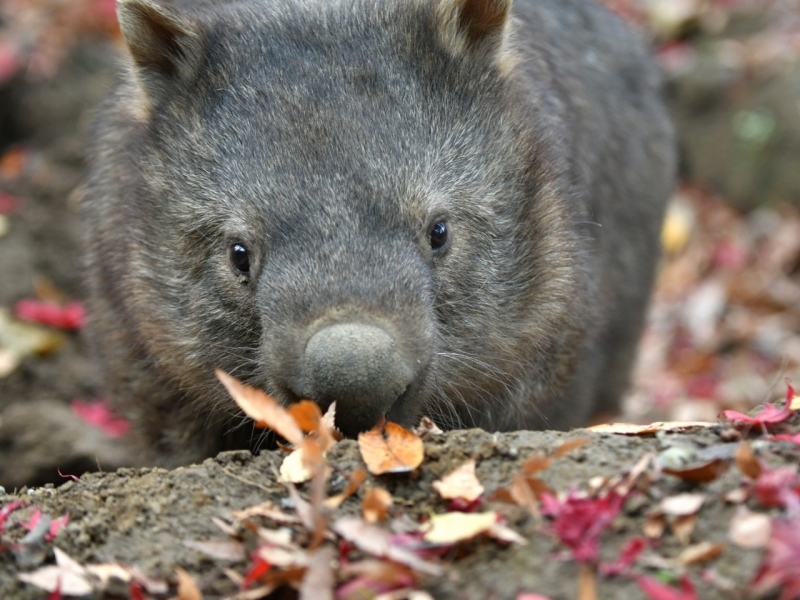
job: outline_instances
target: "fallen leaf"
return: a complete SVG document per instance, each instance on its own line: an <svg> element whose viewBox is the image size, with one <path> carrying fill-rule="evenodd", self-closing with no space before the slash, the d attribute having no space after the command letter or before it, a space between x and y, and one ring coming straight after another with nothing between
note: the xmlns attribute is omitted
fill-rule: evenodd
<svg viewBox="0 0 800 600"><path fill-rule="evenodd" d="M800 485L798 481L797 469L794 465L773 469L763 468L761 473L751 487L759 503L766 507L777 507L784 506L800 493Z"/></svg>
<svg viewBox="0 0 800 600"><path fill-rule="evenodd" d="M786 406L779 408L767 401L762 410L752 417L748 415L732 410L727 410L723 411L723 416L734 423L737 427L748 426L759 426L768 427L782 423L788 419L794 412Z"/></svg>
<svg viewBox="0 0 800 600"><path fill-rule="evenodd" d="M311 554L307 569L302 581L299 594L300 600L334 600L334 586L336 582L332 565L336 557L336 550L330 546L322 546Z"/></svg>
<svg viewBox="0 0 800 600"><path fill-rule="evenodd" d="M671 516L686 516L696 514L701 508L706 498L706 494L695 494L685 493L665 498L661 502L659 506L661 513Z"/></svg>
<svg viewBox="0 0 800 600"><path fill-rule="evenodd" d="M412 432L393 422L386 422L371 430L358 435L358 443L361 455L369 471L375 475L410 472L420 466L424 458L424 445L421 439Z"/></svg>
<svg viewBox="0 0 800 600"><path fill-rule="evenodd" d="M475 501L483 494L485 490L476 476L476 463L474 459L470 459L445 476L440 480L434 481L432 485L442 498L449 500L459 498L463 499L469 502Z"/></svg>
<svg viewBox="0 0 800 600"><path fill-rule="evenodd" d="M744 506L739 506L730 523L728 536L731 541L739 547L749 549L765 547L769 541L772 529L772 521L769 515L753 512Z"/></svg>
<svg viewBox="0 0 800 600"><path fill-rule="evenodd" d="M662 583L650 577L640 576L635 579L640 588L650 600L697 600L697 594L689 578L685 576L680 580L680 589Z"/></svg>
<svg viewBox="0 0 800 600"><path fill-rule="evenodd" d="M175 571L177 575L178 581L177 600L203 600L203 596L193 578L183 569L176 566Z"/></svg>
<svg viewBox="0 0 800 600"><path fill-rule="evenodd" d="M423 439L427 439L433 436L442 435L444 432L428 417L422 417L420 423L413 431L417 436Z"/></svg>
<svg viewBox="0 0 800 600"><path fill-rule="evenodd" d="M645 522L643 526L643 532L646 537L652 539L658 539L662 537L666 527L666 520L663 514L659 513L657 514L653 514L645 516Z"/></svg>
<svg viewBox="0 0 800 600"><path fill-rule="evenodd" d="M114 438L121 437L125 435L129 432L131 425L128 420L117 416L111 410L106 401L101 399L88 402L78 399L72 401L71 405L71 409L74 414L91 425L100 429L108 436Z"/></svg>
<svg viewBox="0 0 800 600"><path fill-rule="evenodd" d="M702 542L685 548L676 558L676 562L682 566L686 566L712 560L718 557L723 551L725 546L723 544L707 542Z"/></svg>
<svg viewBox="0 0 800 600"><path fill-rule="evenodd" d="M22 299L15 304L15 315L18 319L51 327L74 331L84 328L86 318L85 310L82 304L75 302L71 302L62 306L56 303L32 299Z"/></svg>
<svg viewBox="0 0 800 600"><path fill-rule="evenodd" d="M110 563L95 565L87 565L85 568L86 571L95 577L100 580L102 588L106 588L112 579L116 579L126 583L131 581L132 577L130 570L122 565Z"/></svg>
<svg viewBox="0 0 800 600"><path fill-rule="evenodd" d="M489 530L487 530L486 535L494 539L505 543L521 545L527 545L528 541L518 533L506 525L500 522L495 522Z"/></svg>
<svg viewBox="0 0 800 600"><path fill-rule="evenodd" d="M426 542L437 545L450 545L470 539L489 530L497 521L497 512L470 513L451 512L432 516L428 522L423 525L423 538Z"/></svg>
<svg viewBox="0 0 800 600"><path fill-rule="evenodd" d="M662 472L679 478L683 480L698 483L707 483L715 480L727 471L729 464L728 460L717 459L698 465L694 465L683 468L663 468Z"/></svg>
<svg viewBox="0 0 800 600"><path fill-rule="evenodd" d="M604 433L624 435L651 435L662 431L667 432L682 431L694 428L708 428L716 426L716 423L701 421L677 421L673 422L655 422L648 425L639 425L628 423L614 423L597 425L586 428L588 431L592 431L598 433Z"/></svg>
<svg viewBox="0 0 800 600"><path fill-rule="evenodd" d="M333 530L344 539L352 543L362 551L372 556L388 558L422 573L434 576L440 575L442 571L441 567L425 560L410 550L396 544L387 532L374 525L369 524L357 517L345 516L338 519L332 526Z"/></svg>
<svg viewBox="0 0 800 600"><path fill-rule="evenodd" d="M555 517L550 529L562 543L569 548L575 560L581 562L595 561L598 555L600 535L613 521L621 509L625 496L618 494L614 489L601 496L594 498L585 497L573 490L562 502L547 492L541 495L542 515Z"/></svg>
<svg viewBox="0 0 800 600"><path fill-rule="evenodd" d="M339 507L345 500L357 491L366 479L367 475L366 471L362 468L359 468L352 473L349 479L349 481L344 491L338 495L327 498L324 503L324 506L328 509L332 510Z"/></svg>
<svg viewBox="0 0 800 600"><path fill-rule="evenodd" d="M532 475L536 473L549 468L550 464L550 458L546 456L544 452L538 451L528 458L523 462L522 472L527 475Z"/></svg>
<svg viewBox="0 0 800 600"><path fill-rule="evenodd" d="M551 455L552 459L560 458L572 451L582 447L592 440L590 439L592 438L584 437L568 439L561 443Z"/></svg>
<svg viewBox="0 0 800 600"><path fill-rule="evenodd" d="M670 518L668 522L673 533L681 544L685 546L689 544L699 516L695 514L691 515L678 516Z"/></svg>
<svg viewBox="0 0 800 600"><path fill-rule="evenodd" d="M235 562L243 561L246 557L244 546L240 542L232 541L216 541L186 540L184 545L218 560L224 561Z"/></svg>
<svg viewBox="0 0 800 600"><path fill-rule="evenodd" d="M753 453L749 444L743 441L738 447L734 457L736 465L743 474L752 479L757 479L762 472L762 468L760 464Z"/></svg>
<svg viewBox="0 0 800 600"><path fill-rule="evenodd" d="M628 541L622 549L618 558L615 562L610 564L602 563L599 566L600 572L605 576L613 576L625 573L632 567L643 550L647 547L648 542L639 536Z"/></svg>
<svg viewBox="0 0 800 600"><path fill-rule="evenodd" d="M771 533L763 560L751 584L751 589L756 596L760 597L770 590L780 589L779 600L793 600L800 597L800 570L797 565L797 558L800 554L800 512L795 512L788 519L778 518L773 521Z"/></svg>
<svg viewBox="0 0 800 600"><path fill-rule="evenodd" d="M245 509L238 511L233 511L232 516L238 521L243 521L257 516L266 518L279 523L284 524L292 525L300 523L298 516L285 513L270 502L264 502L264 503Z"/></svg>
<svg viewBox="0 0 800 600"><path fill-rule="evenodd" d="M300 446L304 438L303 432L289 412L275 401L272 397L261 391L243 384L217 368L215 374L245 414L256 421L265 422L268 427L276 432L294 446Z"/></svg>
<svg viewBox="0 0 800 600"><path fill-rule="evenodd" d="M283 461L280 468L280 481L286 483L286 482L298 484L308 481L313 477L314 471L310 468L306 466L303 452L304 448L300 447L286 456Z"/></svg>
<svg viewBox="0 0 800 600"><path fill-rule="evenodd" d="M380 488L370 488L366 490L362 503L362 513L364 520L368 523L375 523L385 519L392 504L392 497L390 493L384 489Z"/></svg>
<svg viewBox="0 0 800 600"><path fill-rule="evenodd" d="M94 588L88 579L86 571L60 549L54 548L55 555L57 564L43 567L33 572L16 575L19 580L51 593L59 588L61 594L68 596L84 596L90 594Z"/></svg>

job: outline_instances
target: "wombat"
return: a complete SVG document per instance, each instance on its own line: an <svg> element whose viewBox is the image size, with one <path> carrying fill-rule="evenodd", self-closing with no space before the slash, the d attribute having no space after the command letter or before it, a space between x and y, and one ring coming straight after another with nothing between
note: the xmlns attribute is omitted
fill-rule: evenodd
<svg viewBox="0 0 800 600"><path fill-rule="evenodd" d="M477 426L489 430L572 427L613 408L626 387L658 256L660 222L676 171L673 134L660 95L660 76L644 42L614 14L586 0L485 0L118 0L118 17L130 56L120 82L99 111L81 203L92 333L116 408L130 417L153 460L170 466L258 443L259 436L213 375L217 367L287 404L309 397L325 408L336 401L335 423L348 437L375 426L382 417L411 427L425 414L446 428Z"/></svg>

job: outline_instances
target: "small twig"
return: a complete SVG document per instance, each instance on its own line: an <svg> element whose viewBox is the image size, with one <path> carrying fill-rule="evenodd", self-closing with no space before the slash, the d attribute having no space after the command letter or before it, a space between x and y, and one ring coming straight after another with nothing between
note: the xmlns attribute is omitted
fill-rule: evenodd
<svg viewBox="0 0 800 600"><path fill-rule="evenodd" d="M230 472L220 464L215 463L218 467L224 473L230 477L242 483L256 487L268 493L272 493L274 491L258 483L245 479L234 474Z"/></svg>

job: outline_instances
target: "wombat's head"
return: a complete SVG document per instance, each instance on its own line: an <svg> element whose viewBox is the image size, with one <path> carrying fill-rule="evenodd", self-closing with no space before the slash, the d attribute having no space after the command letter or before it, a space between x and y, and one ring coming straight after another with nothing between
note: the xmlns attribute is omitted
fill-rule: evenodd
<svg viewBox="0 0 800 600"><path fill-rule="evenodd" d="M117 119L126 122L136 143L123 150L137 172L130 199L131 261L136 277L131 293L147 331L143 343L166 379L196 395L203 411L232 405L212 379L213 368L219 367L287 402L308 397L324 405L337 401L336 423L350 436L375 425L381 416L410 425L426 412L445 425L498 425L524 409L510 403L550 384L561 374L557 350L570 339L575 255L569 201L558 164L555 126L533 90L523 88L514 52L508 0L251 0L227 3L185 2L186 10L152 0L119 0L119 17L132 60Z"/></svg>

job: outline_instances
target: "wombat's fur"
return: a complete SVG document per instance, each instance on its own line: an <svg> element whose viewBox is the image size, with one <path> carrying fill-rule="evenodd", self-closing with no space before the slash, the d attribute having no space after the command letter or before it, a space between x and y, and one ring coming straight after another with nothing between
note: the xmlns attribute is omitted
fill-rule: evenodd
<svg viewBox="0 0 800 600"><path fill-rule="evenodd" d="M100 113L82 202L93 335L106 367L115 405L134 420L144 443L170 465L256 442L258 437L212 374L218 367L288 403L304 397L337 404L336 422L349 436L374 425L381 416L411 426L425 413L446 427L478 426L491 430L575 426L598 411L613 409L626 384L657 260L660 220L674 177L673 135L659 96L659 76L643 42L616 17L587 0L491 0L288 0L196 1L118 0L119 21L132 58L121 82Z"/></svg>

